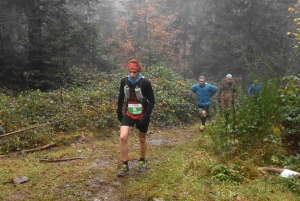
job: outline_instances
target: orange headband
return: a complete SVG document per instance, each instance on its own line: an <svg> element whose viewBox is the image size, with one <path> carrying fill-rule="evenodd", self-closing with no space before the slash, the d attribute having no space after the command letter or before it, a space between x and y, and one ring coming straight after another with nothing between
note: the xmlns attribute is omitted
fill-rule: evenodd
<svg viewBox="0 0 300 201"><path fill-rule="evenodd" d="M141 66L135 63L131 62L128 64L127 70L128 69L129 70L130 69L134 69L138 71L139 73L141 70Z"/></svg>

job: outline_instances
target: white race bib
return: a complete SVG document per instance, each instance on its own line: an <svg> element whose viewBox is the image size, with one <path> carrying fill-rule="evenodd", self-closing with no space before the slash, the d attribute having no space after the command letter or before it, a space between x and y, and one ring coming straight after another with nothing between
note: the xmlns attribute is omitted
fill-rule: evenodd
<svg viewBox="0 0 300 201"><path fill-rule="evenodd" d="M142 104L140 103L136 104L128 104L128 109L127 109L130 114L135 114L133 115L142 114Z"/></svg>

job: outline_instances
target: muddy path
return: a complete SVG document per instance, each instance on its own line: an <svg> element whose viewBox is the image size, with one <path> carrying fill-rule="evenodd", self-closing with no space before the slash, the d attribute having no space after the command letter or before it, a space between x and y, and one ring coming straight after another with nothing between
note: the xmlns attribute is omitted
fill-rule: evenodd
<svg viewBox="0 0 300 201"><path fill-rule="evenodd" d="M112 131L109 138L105 138L92 134L81 133L73 140L71 144L55 146L49 149L36 152L25 155L21 154L9 155L10 156L0 158L0 176L2 183L0 183L0 200L8 201L23 200L29 201L46 200L59 200L63 201L76 200L99 201L111 201L144 200L138 196L124 199L122 196L126 190L126 185L130 182L138 182L143 178L149 176L151 172L157 170L155 164L159 164L161 160L168 156L164 153L170 150L183 145L197 139L199 132L196 126L191 126L172 129L166 129L162 130L154 129L149 130L147 137L148 146L146 158L147 162L147 168L145 172L138 172L136 167L139 156L139 144L136 129L131 133L128 140L129 150L129 159L130 173L124 177L117 177L116 171L121 163L119 147L119 131ZM66 158L75 156L84 158L81 160L75 160L51 163L40 162L40 159L49 158ZM9 181L17 175L23 175L29 178L28 182L20 184L14 184Z"/></svg>
<svg viewBox="0 0 300 201"><path fill-rule="evenodd" d="M126 185L128 178L143 177L147 177L147 171L155 171L155 167L151 166L151 160L159 160L160 157L155 155L155 147L162 146L174 146L190 142L197 133L197 127L184 127L182 128L175 129L155 130L149 131L147 137L148 146L147 157L148 160L146 172L138 172L136 167L138 158L138 144L137 137L134 132L129 138L129 159L130 173L124 177L116 177L116 171L118 168L118 164L120 164L118 146L114 147L114 151L111 150L110 152L104 151L102 153L102 158L96 158L94 162L94 167L95 174L91 176L89 181L91 185L85 190L89 193L97 191L97 194L90 200L97 201L103 201L107 200L112 201L117 201L121 200L120 195ZM118 145L118 137L114 137L112 143ZM109 173L106 173L105 169L112 169L115 171L109 171ZM137 198L130 198L135 200L139 200L137 194ZM116 153L118 154L116 159Z"/></svg>

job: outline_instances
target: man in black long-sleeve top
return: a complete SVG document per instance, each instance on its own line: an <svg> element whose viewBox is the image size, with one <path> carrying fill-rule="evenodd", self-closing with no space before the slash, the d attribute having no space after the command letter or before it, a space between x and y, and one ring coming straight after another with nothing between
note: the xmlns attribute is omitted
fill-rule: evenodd
<svg viewBox="0 0 300 201"><path fill-rule="evenodd" d="M147 147L147 143L146 136L148 128L150 121L150 115L154 106L155 100L154 95L150 81L142 76L141 71L141 63L136 60L132 60L128 62L127 68L129 75L121 80L118 101L118 107L117 111L118 119L121 123L120 134L120 146L121 156L123 163L121 167L117 172L118 176L124 176L129 173L128 154L128 137L133 126L136 125L136 127L139 131L138 133L140 145L140 156L137 167L139 171L144 171L146 168L146 159L145 161ZM122 111L124 100L126 100L124 116Z"/></svg>

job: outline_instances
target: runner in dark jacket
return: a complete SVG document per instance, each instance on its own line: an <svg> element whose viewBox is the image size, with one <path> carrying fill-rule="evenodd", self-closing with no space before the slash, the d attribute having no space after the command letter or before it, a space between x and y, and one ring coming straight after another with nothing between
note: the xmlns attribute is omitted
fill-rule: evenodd
<svg viewBox="0 0 300 201"><path fill-rule="evenodd" d="M222 110L226 113L228 113L231 107L234 103L236 101L237 95L237 89L231 74L227 74L226 77L225 83L222 84L219 88L218 101L220 105Z"/></svg>
<svg viewBox="0 0 300 201"><path fill-rule="evenodd" d="M150 115L154 106L155 101L153 92L152 87L150 81L142 76L141 71L141 64L136 60L130 60L127 67L129 73L128 77L122 79L120 85L119 95L118 100L118 107L117 111L118 119L121 123L120 132L120 149L122 161L123 161L122 166L117 172L118 176L124 176L129 173L128 154L128 137L130 133L134 124L139 131L138 133L140 145L140 156L137 167L139 171L144 171L146 168L146 161L145 159L147 147L146 135L150 121ZM125 109L124 116L123 113L123 108L124 100L126 100Z"/></svg>

